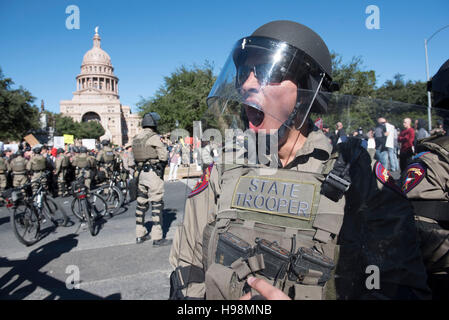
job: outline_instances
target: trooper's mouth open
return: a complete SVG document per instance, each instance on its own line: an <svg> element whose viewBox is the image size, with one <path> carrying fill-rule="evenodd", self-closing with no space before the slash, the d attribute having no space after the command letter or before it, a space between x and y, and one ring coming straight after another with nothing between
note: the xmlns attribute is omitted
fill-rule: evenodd
<svg viewBox="0 0 449 320"><path fill-rule="evenodd" d="M251 106L247 105L245 105L245 109L249 122L250 127L253 129L254 129L261 125L263 121L265 116L264 112L261 111Z"/></svg>

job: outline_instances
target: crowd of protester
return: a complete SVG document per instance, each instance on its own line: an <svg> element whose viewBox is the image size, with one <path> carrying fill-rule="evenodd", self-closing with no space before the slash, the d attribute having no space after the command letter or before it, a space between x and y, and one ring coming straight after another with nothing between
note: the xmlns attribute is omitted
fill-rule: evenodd
<svg viewBox="0 0 449 320"><path fill-rule="evenodd" d="M409 118L403 118L403 128L398 128L388 122L388 119L384 117L377 118L377 125L365 133L361 127L347 134L342 122L336 122L334 130L331 130L328 125L324 124L322 130L329 139L335 151L338 143L343 142L350 136L359 138L365 141L367 150L372 158L379 161L387 170L398 174L406 168L408 162L415 154L415 148L419 140L423 139L438 133L446 134L443 129L443 125L441 121L437 121L437 127L429 132L426 130L427 124L425 120L421 119L417 119L413 121Z"/></svg>

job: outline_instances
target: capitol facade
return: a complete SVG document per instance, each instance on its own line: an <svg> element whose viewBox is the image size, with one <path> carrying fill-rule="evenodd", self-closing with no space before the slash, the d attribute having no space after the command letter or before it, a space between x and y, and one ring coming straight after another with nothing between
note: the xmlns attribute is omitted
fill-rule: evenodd
<svg viewBox="0 0 449 320"><path fill-rule="evenodd" d="M98 28L97 26L93 40L93 47L85 54L82 62L80 74L76 76L76 90L73 94L72 100L60 100L60 113L64 116L69 116L78 122L91 121L97 121L102 125L105 130L105 135L100 139L108 138L113 143L119 145L123 145L131 142L133 137L141 130L141 119L139 115L131 113L131 108L120 103L119 97L118 78L114 73L114 69L112 65L110 56L101 47L101 39L98 33Z"/></svg>

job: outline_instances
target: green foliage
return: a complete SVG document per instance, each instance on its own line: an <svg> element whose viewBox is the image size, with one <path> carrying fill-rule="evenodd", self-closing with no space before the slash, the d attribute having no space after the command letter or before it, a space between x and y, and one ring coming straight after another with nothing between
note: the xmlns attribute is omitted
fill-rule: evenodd
<svg viewBox="0 0 449 320"><path fill-rule="evenodd" d="M363 71L362 68L363 61L361 57L353 57L349 63L342 63L342 57L333 51L331 55L333 70L333 80L340 85L339 93L345 94L366 97L372 96L375 90L376 80L375 71L371 70L367 71Z"/></svg>
<svg viewBox="0 0 449 320"><path fill-rule="evenodd" d="M216 79L213 73L213 67L207 60L202 67L194 65L191 69L184 66L179 68L169 76L164 78L164 83L158 90L154 96L148 99L142 98L138 105L141 115L148 112L157 112L161 117L158 126L159 132L164 133L169 132L176 128L176 119L179 123L178 127L193 132L193 121L200 120L204 112L207 108L206 99Z"/></svg>
<svg viewBox="0 0 449 320"><path fill-rule="evenodd" d="M14 90L10 88L14 83L11 78L5 78L0 67L0 114L2 115L0 118L0 140L6 141L15 140L20 140L28 133L32 130L39 128L39 113L38 108L34 105L32 105L35 99L29 91L21 87Z"/></svg>
<svg viewBox="0 0 449 320"><path fill-rule="evenodd" d="M105 133L105 132L101 124L95 121L83 122L79 123L75 121L70 117L65 117L58 114L54 115L55 119L55 135L60 135L67 134L74 135L75 138L80 139L97 139Z"/></svg>
<svg viewBox="0 0 449 320"><path fill-rule="evenodd" d="M392 80L387 80L381 87L376 87L377 80L375 71L371 70L367 71L363 69L363 60L359 57L353 57L349 63L343 63L340 55L332 52L333 78L340 86L339 94L350 95L355 97L344 97L330 104L330 112L325 115L320 115L316 114L312 115L312 120L321 117L326 125L327 123L333 130L335 125L338 121L342 122L346 130L347 134L361 127L366 131L376 126L378 117L385 117L387 120L398 128L402 128L402 123L404 118L408 117L413 120L421 118L427 120L427 107L426 83L419 81L405 81L402 75L396 74ZM435 123L437 117L433 115L433 123Z"/></svg>
<svg viewBox="0 0 449 320"><path fill-rule="evenodd" d="M376 97L380 99L397 101L424 106L427 105L427 95L426 82L418 81L405 81L402 74L396 74L393 80L387 80L381 87L376 90Z"/></svg>

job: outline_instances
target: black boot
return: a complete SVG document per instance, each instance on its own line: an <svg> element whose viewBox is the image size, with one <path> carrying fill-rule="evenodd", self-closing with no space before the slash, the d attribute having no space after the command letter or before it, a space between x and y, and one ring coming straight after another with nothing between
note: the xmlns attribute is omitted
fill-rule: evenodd
<svg viewBox="0 0 449 320"><path fill-rule="evenodd" d="M137 237L136 239L136 243L139 244L140 244L146 241L146 240L150 240L151 238L150 234L149 233L144 236L142 237Z"/></svg>
<svg viewBox="0 0 449 320"><path fill-rule="evenodd" d="M156 247L171 245L172 244L172 240L171 239L169 240L165 239L161 239L159 240L154 240L153 242L153 246Z"/></svg>

